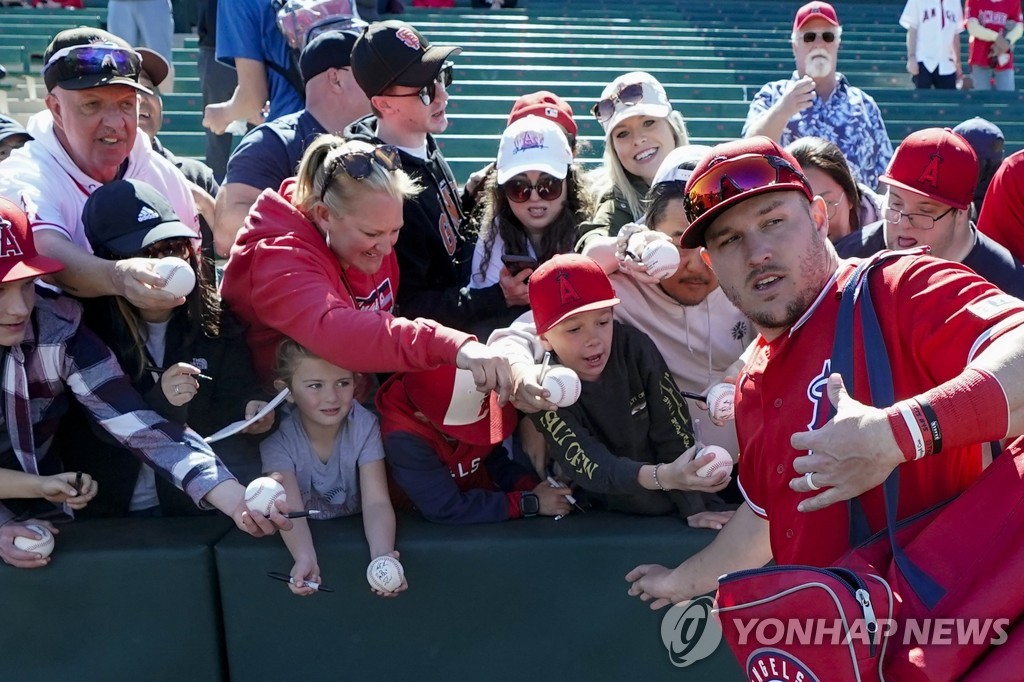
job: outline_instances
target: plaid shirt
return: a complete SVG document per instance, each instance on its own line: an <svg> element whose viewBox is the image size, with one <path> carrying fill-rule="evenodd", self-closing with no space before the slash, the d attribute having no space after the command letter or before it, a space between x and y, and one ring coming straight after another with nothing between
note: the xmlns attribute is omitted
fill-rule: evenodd
<svg viewBox="0 0 1024 682"><path fill-rule="evenodd" d="M815 136L834 142L845 155L856 180L874 190L878 185L878 177L884 173L893 154L893 148L877 105L871 96L851 85L843 74L837 74L836 88L825 102L816 96L810 107L798 113L788 121L779 141L784 146L802 137ZM766 83L751 101L743 132L744 136L753 123L765 115L799 77L795 71L791 78Z"/></svg>
<svg viewBox="0 0 1024 682"><path fill-rule="evenodd" d="M11 449L0 453L0 465L32 472L61 470L48 451L61 417L67 410L68 389L98 423L118 442L201 505L203 497L219 483L233 478L198 434L186 427L165 420L152 410L132 386L109 349L88 329L80 326L81 310L79 303L37 287L37 302L24 340L19 346L5 348L2 365L3 389L3 418L11 439ZM0 504L0 526L15 516Z"/></svg>

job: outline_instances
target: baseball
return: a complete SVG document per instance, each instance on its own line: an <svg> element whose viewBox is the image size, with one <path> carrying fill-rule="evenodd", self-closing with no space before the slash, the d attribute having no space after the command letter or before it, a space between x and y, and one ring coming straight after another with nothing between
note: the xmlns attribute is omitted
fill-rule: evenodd
<svg viewBox="0 0 1024 682"><path fill-rule="evenodd" d="M385 592L393 592L400 587L404 579L404 570L400 562L392 556L384 555L371 561L367 569L367 579L372 588Z"/></svg>
<svg viewBox="0 0 1024 682"><path fill-rule="evenodd" d="M13 543L20 550L37 553L42 558L48 557L52 552L54 548L54 537L44 526L36 524L26 524L26 528L41 535L43 539L37 540L32 538L21 536L15 537Z"/></svg>
<svg viewBox="0 0 1024 682"><path fill-rule="evenodd" d="M708 410L713 419L719 422L729 421L734 419L734 408L735 386L729 383L719 383L712 387L708 392L706 401L708 406Z"/></svg>
<svg viewBox="0 0 1024 682"><path fill-rule="evenodd" d="M641 260L646 267L648 274L659 279L664 279L672 275L678 270L680 262L680 255L676 246L668 241L659 240L651 242L643 251Z"/></svg>
<svg viewBox="0 0 1024 682"><path fill-rule="evenodd" d="M560 407L567 407L572 405L580 398L582 385L577 375L571 368L556 366L549 369L544 379L542 387L550 392L549 401Z"/></svg>
<svg viewBox="0 0 1024 682"><path fill-rule="evenodd" d="M274 479L269 477L261 477L252 481L246 488L244 498L246 505L251 512L261 513L265 516L269 516L277 499L286 500L286 494L282 485Z"/></svg>
<svg viewBox="0 0 1024 682"><path fill-rule="evenodd" d="M196 282L195 272L187 262L177 257L166 257L157 260L154 264L154 269L157 275L161 277L163 281L159 287L177 296L187 296L193 289Z"/></svg>
<svg viewBox="0 0 1024 682"><path fill-rule="evenodd" d="M708 454L714 454L714 459L710 462L700 467L696 473L698 477L709 478L715 475L718 471L722 470L731 471L734 463L732 458L728 451L719 446L709 445L700 450L695 458Z"/></svg>

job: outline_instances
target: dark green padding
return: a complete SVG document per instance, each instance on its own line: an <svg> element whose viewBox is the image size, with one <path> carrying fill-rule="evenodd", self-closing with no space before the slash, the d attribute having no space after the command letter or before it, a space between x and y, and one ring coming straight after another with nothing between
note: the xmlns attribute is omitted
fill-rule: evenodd
<svg viewBox="0 0 1024 682"><path fill-rule="evenodd" d="M51 564L43 569L24 570L2 565L0 572L0 640L4 641L0 680L65 680L107 682L129 680L211 682L225 679L222 658L223 639L212 546L234 524L222 517L77 521L61 526Z"/></svg>
<svg viewBox="0 0 1024 682"><path fill-rule="evenodd" d="M410 582L409 591L392 600L372 595L364 576L369 557L359 517L312 523L323 581L337 591L304 598L292 596L286 585L266 578L267 571L289 572L292 562L281 541L266 542L233 531L215 546L224 609L229 671L232 679L363 679L464 680L644 680L743 680L740 670L724 643L712 657L683 670L672 666L659 634L662 615L626 594L625 573L639 562L677 563L710 542L713 532L691 530L679 519L633 517L592 512L563 519L537 518L484 526L450 527L430 524L410 516L400 515L397 545Z"/></svg>

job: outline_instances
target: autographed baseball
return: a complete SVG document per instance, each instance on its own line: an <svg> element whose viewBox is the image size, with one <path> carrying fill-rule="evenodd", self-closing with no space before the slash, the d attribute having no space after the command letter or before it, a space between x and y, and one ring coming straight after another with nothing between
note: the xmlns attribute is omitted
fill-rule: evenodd
<svg viewBox="0 0 1024 682"><path fill-rule="evenodd" d="M729 453L721 446L710 445L703 448L698 452L696 457L700 457L707 454L714 454L714 459L701 467L696 472L699 477L709 478L715 475L718 471L722 470L731 471L734 463Z"/></svg>
<svg viewBox="0 0 1024 682"><path fill-rule="evenodd" d="M163 282L160 286L166 291L178 296L185 296L193 290L196 282L195 272L187 262L177 257L166 257L157 260L154 266L155 273L162 278Z"/></svg>
<svg viewBox="0 0 1024 682"><path fill-rule="evenodd" d="M269 477L261 477L252 481L246 488L244 498L246 505L251 512L259 513L269 517L277 499L286 500L286 494L282 485L274 479Z"/></svg>
<svg viewBox="0 0 1024 682"><path fill-rule="evenodd" d="M678 270L680 262L680 255L676 246L668 241L654 241L647 245L642 254L641 260L646 267L648 274L659 279L664 279L672 275Z"/></svg>
<svg viewBox="0 0 1024 682"><path fill-rule="evenodd" d="M577 375L572 369L560 366L549 368L542 385L550 394L549 401L560 407L567 407L572 405L579 399L581 392L581 382Z"/></svg>
<svg viewBox="0 0 1024 682"><path fill-rule="evenodd" d="M36 524L26 524L26 528L42 536L40 540L22 536L15 537L13 543L18 549L39 554L41 558L46 558L51 554L54 548L54 537L44 526Z"/></svg>
<svg viewBox="0 0 1024 682"><path fill-rule="evenodd" d="M385 592L393 592L401 586L404 578L404 570L400 562L392 556L384 555L371 561L367 569L367 579L372 588Z"/></svg>
<svg viewBox="0 0 1024 682"><path fill-rule="evenodd" d="M735 385L728 383L719 383L714 386L708 391L707 398L708 411L714 420L721 422L729 421L734 419L734 409Z"/></svg>

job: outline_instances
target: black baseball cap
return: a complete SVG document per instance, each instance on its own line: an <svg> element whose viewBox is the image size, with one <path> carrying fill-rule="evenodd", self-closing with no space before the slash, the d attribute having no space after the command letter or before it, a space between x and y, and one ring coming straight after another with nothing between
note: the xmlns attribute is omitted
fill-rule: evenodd
<svg viewBox="0 0 1024 682"><path fill-rule="evenodd" d="M91 194L84 207L82 219L87 238L97 254L109 254L116 257L128 257L161 240L184 237L193 238L197 236L196 231L181 222L168 201L156 188L140 180L126 179L105 184Z"/></svg>
<svg viewBox="0 0 1024 682"><path fill-rule="evenodd" d="M413 27L407 23L395 20L372 23L355 44L352 53L353 75L367 97L374 97L393 85L413 87L422 87L432 82L449 57L460 52L462 48L454 46L434 46Z"/></svg>
<svg viewBox="0 0 1024 682"><path fill-rule="evenodd" d="M318 75L332 68L342 68L351 66L352 61L351 54L359 35L356 31L332 30L321 33L311 40L302 51L299 62L300 71L305 84Z"/></svg>
<svg viewBox="0 0 1024 682"><path fill-rule="evenodd" d="M58 32L43 54L43 78L48 91L58 86L68 90L81 90L110 85L125 84L150 95L150 90L138 82L142 66L142 57L127 42L111 33L96 28L79 27Z"/></svg>

